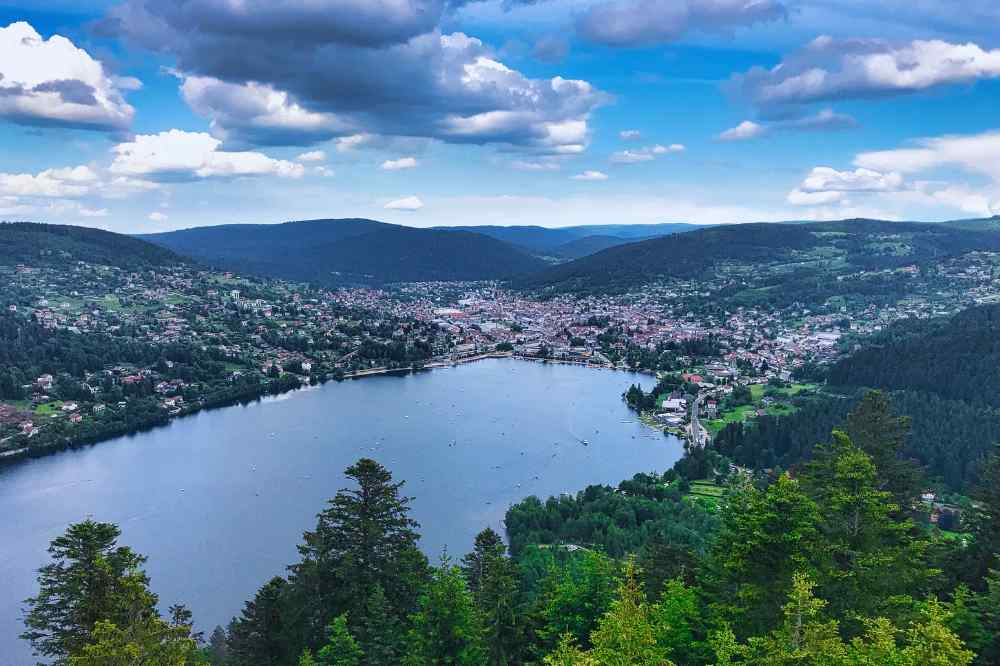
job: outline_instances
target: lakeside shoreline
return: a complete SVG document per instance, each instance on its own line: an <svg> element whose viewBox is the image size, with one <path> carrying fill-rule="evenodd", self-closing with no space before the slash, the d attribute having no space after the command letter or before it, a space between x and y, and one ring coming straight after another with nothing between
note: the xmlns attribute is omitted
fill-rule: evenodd
<svg viewBox="0 0 1000 666"><path fill-rule="evenodd" d="M595 369L602 369L647 374L655 374L642 370L633 370L564 359L541 358L519 355L512 352L488 352L481 354L445 361L437 361L415 368L373 368L347 373L337 379L328 375L311 384L282 388L274 392L263 390L254 395L184 410L180 413L131 429L109 433L104 436L91 437L83 440L55 442L45 446L34 448L29 447L5 452L0 456L0 471L29 460L41 458L62 452L96 445L121 437L129 437L170 425L175 421L201 413L238 405L248 405L268 398L293 394L298 391L324 385L332 381L358 380L367 377L387 375L404 375L418 372L449 368L489 359L510 359L538 363L573 365Z"/></svg>

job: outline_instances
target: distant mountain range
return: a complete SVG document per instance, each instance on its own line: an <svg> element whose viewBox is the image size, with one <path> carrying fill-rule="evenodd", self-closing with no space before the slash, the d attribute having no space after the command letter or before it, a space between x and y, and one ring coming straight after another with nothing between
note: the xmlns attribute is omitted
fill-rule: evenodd
<svg viewBox="0 0 1000 666"><path fill-rule="evenodd" d="M182 257L170 250L130 236L84 227L22 222L0 223L0 265L14 265L18 264L67 266L76 261L115 266L131 270L176 264L185 261Z"/></svg>
<svg viewBox="0 0 1000 666"><path fill-rule="evenodd" d="M779 264L783 273L791 275L816 275L820 272L831 274L854 270L895 267L916 264L970 250L1000 250L1000 235L990 221L960 221L952 223L917 223L859 219L805 224L773 224L759 223L712 226L684 233L621 245L520 278L515 284L520 287L565 292L603 293L628 290L660 277L696 278L725 264Z"/></svg>
<svg viewBox="0 0 1000 666"><path fill-rule="evenodd" d="M551 228L536 226L475 226L437 227L443 230L458 230L483 234L525 249L536 255L561 260L580 258L599 250L639 240L681 233L698 229L706 226L683 223L664 223L660 224L626 224L592 225Z"/></svg>
<svg viewBox="0 0 1000 666"><path fill-rule="evenodd" d="M606 225L551 228L524 226L467 226L420 229L364 219L323 219L271 224L230 224L137 236L199 261L229 270L332 285L410 281L506 279L535 273L554 263L571 260L635 240L683 232L699 228L690 224Z"/></svg>
<svg viewBox="0 0 1000 666"><path fill-rule="evenodd" d="M503 279L539 271L547 265L544 261L525 250L487 235L461 230L419 229L364 219L323 219L271 224L236 224L196 228L139 237L200 261L223 269L328 285L410 281Z"/></svg>
<svg viewBox="0 0 1000 666"><path fill-rule="evenodd" d="M231 224L136 236L128 236L81 227L27 223L0 223L0 264L80 260L129 267L164 265L188 259L235 272L307 281L330 286L415 281L509 279L514 286L530 289L600 293L633 288L658 277L694 278L727 263L783 265L786 272L801 275L918 263L972 249L1000 249L1000 217L937 223L891 222L876 220L848 220L818 223L759 223L728 225L657 224L653 225L604 225L549 228L530 226L445 227L420 229L364 219L309 220L276 224Z"/></svg>

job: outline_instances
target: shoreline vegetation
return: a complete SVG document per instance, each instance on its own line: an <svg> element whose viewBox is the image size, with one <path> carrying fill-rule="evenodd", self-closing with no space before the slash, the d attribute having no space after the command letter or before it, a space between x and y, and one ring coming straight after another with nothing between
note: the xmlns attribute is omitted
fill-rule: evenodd
<svg viewBox="0 0 1000 666"><path fill-rule="evenodd" d="M339 376L330 374L321 378L317 377L312 384L304 385L296 378L287 380L283 378L226 396L221 396L201 404L186 407L176 414L161 413L133 427L113 427L76 438L65 438L40 447L18 449L0 454L0 470L28 460L43 457L63 451L91 446L120 437L128 437L168 425L175 420L206 411L238 405L247 405L267 397L286 394L313 386L320 386L332 381L354 380L383 375L405 375L425 371L448 368L489 359L512 359L520 361L577 365L592 368L644 373L640 370L625 369L579 361L543 358L519 355L512 352L494 352L403 368L372 368L345 373Z"/></svg>

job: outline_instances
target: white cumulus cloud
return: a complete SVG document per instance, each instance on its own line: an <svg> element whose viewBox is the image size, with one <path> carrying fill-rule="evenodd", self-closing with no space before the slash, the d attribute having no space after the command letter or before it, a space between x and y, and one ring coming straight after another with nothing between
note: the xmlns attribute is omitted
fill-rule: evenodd
<svg viewBox="0 0 1000 666"><path fill-rule="evenodd" d="M113 148L114 158L109 170L114 174L142 178L155 181L190 180L252 176L273 176L297 178L303 175L305 170L301 164L271 158L259 152L230 152L218 150L222 142L209 134L172 129L155 135L137 135L132 141L119 144Z"/></svg>
<svg viewBox="0 0 1000 666"><path fill-rule="evenodd" d="M394 160L386 160L381 165L381 169L386 170L402 170L414 168L419 165L418 161L413 157L405 157Z"/></svg>
<svg viewBox="0 0 1000 666"><path fill-rule="evenodd" d="M300 162L321 162L327 159L326 153L322 150L313 150L301 154L297 156L296 160Z"/></svg>
<svg viewBox="0 0 1000 666"><path fill-rule="evenodd" d="M851 171L839 171L829 167L822 166L813 168L800 185L800 189L807 192L821 192L825 191L846 192L881 192L898 190L903 185L903 176L897 172L883 173L869 169L861 168Z"/></svg>
<svg viewBox="0 0 1000 666"><path fill-rule="evenodd" d="M410 211L417 211L423 208L424 204L420 198L416 196L410 196L400 199L391 201L385 204L384 208L389 210Z"/></svg>
<svg viewBox="0 0 1000 666"><path fill-rule="evenodd" d="M610 157L610 161L614 163L627 164L646 162L654 160L657 156L667 154L684 152L685 146L681 144L671 144L666 146L657 144L633 150L629 149L615 152Z"/></svg>
<svg viewBox="0 0 1000 666"><path fill-rule="evenodd" d="M29 23L21 21L0 28L0 116L18 124L59 126L101 130L123 130L129 126L134 116L134 108L125 101L121 91L134 89L141 85L136 79L111 77L102 64L67 38L57 35L44 39Z"/></svg>
<svg viewBox="0 0 1000 666"><path fill-rule="evenodd" d="M53 198L80 197L91 193L98 184L98 175L88 166L76 166L78 167L47 169L36 174L24 173L0 173L0 195L19 197L40 197Z"/></svg>
<svg viewBox="0 0 1000 666"><path fill-rule="evenodd" d="M1000 129L974 135L951 135L920 139L911 147L860 153L855 160L855 164L864 168L885 171L898 171L904 173L913 173L945 166L956 166L968 171L986 175L1000 185Z"/></svg>
<svg viewBox="0 0 1000 666"><path fill-rule="evenodd" d="M186 76L181 87L183 98L196 113L210 119L212 135L240 148L250 145L308 145L351 132L355 128L352 124L332 113L310 111L292 99L291 95L272 86L252 81L241 84L225 82L213 77Z"/></svg>
<svg viewBox="0 0 1000 666"><path fill-rule="evenodd" d="M902 190L904 183L902 175L897 172L881 172L869 169L859 168L853 171L840 171L827 166L814 167L796 189L789 193L786 199L790 204L810 206L821 205L845 201L849 193L883 193L898 192Z"/></svg>
<svg viewBox="0 0 1000 666"><path fill-rule="evenodd" d="M760 137L767 132L763 125L752 121L746 120L733 127L726 130L719 134L718 138L723 141L738 141L751 139Z"/></svg>
<svg viewBox="0 0 1000 666"><path fill-rule="evenodd" d="M588 181L603 181L608 179L607 174L596 170L586 170L571 177L573 180Z"/></svg>
<svg viewBox="0 0 1000 666"><path fill-rule="evenodd" d="M881 40L844 39L822 36L784 58L781 63L769 69L758 67L733 77L728 85L766 112L786 113L789 108L821 101L868 98L918 92L939 86L1000 77L1000 49L987 50L974 43L952 43L940 40L916 40L900 45Z"/></svg>

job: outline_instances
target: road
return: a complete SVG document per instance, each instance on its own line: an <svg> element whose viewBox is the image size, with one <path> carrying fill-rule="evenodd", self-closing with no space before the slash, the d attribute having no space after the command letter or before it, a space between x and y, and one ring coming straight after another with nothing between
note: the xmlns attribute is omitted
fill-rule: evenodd
<svg viewBox="0 0 1000 666"><path fill-rule="evenodd" d="M688 432L689 440L694 447L704 447L708 442L709 437L708 432L701 426L699 418L699 412L704 393L693 399L690 414L690 422L688 426Z"/></svg>

